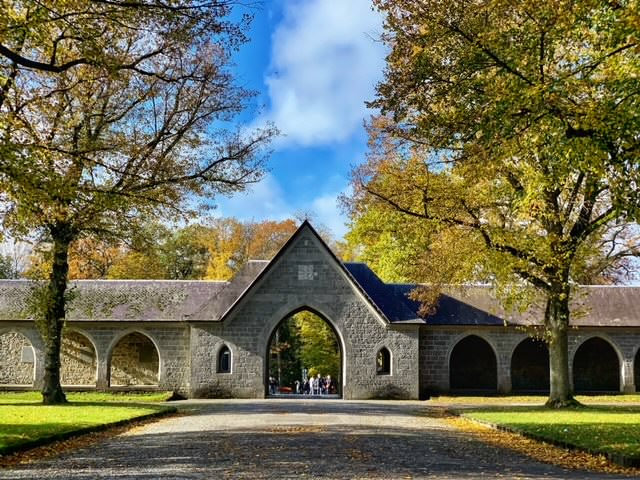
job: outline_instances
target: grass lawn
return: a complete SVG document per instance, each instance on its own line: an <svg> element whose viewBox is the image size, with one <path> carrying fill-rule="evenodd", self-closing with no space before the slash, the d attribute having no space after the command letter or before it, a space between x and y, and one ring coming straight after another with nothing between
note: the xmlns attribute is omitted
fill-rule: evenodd
<svg viewBox="0 0 640 480"><path fill-rule="evenodd" d="M517 406L509 407L487 406L463 409L463 416L501 426L539 438L566 445L571 445L594 452L631 457L634 463L640 460L640 407L617 405L590 405L577 408L557 410L548 410L541 406L534 405L530 406Z"/></svg>
<svg viewBox="0 0 640 480"><path fill-rule="evenodd" d="M40 404L41 396L38 392L0 393L0 454L7 453L21 446L35 446L53 440L65 438L73 432L80 433L101 428L106 425L115 424L145 416L173 411L174 407L160 404L170 396L167 392L114 394L97 392L67 393L69 403L64 405L48 406Z"/></svg>
<svg viewBox="0 0 640 480"><path fill-rule="evenodd" d="M543 395L511 395L507 396L440 396L432 397L431 402L439 404L456 405L474 405L537 404L541 405L545 403L548 397ZM640 403L640 394L626 394L622 395L577 395L575 398L580 402L586 405L615 404Z"/></svg>

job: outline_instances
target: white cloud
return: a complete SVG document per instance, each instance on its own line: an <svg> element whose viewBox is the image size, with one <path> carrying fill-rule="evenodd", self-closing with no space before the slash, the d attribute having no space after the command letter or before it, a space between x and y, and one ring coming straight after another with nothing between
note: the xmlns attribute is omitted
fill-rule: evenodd
<svg viewBox="0 0 640 480"><path fill-rule="evenodd" d="M285 200L281 186L275 177L268 173L262 180L257 183L250 185L245 192L235 194L231 197L227 198L222 197L217 199L217 203L216 216L227 217L234 217L245 221L270 219L271 220L283 220L291 216L289 213L290 207Z"/></svg>
<svg viewBox="0 0 640 480"><path fill-rule="evenodd" d="M284 4L283 19L273 33L270 71L265 78L271 105L270 110L261 121L268 120L275 122L285 136L283 142L300 146L320 145L348 139L361 125L363 120L368 114L364 102L373 98L375 84L381 77L384 65L384 48L381 43L373 40L381 31L382 17L371 9L371 3L367 0L291 0Z"/></svg>
<svg viewBox="0 0 640 480"><path fill-rule="evenodd" d="M347 220L346 216L339 211L337 196L341 193L337 193L324 195L315 199L312 203L311 210L318 222L330 229L336 239L341 239L347 232L347 228L345 224Z"/></svg>

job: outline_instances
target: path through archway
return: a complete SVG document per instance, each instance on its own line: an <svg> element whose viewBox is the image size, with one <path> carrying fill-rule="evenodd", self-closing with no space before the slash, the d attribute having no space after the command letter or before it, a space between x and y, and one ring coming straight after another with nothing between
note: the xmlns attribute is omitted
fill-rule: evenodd
<svg viewBox="0 0 640 480"><path fill-rule="evenodd" d="M268 344L266 374L266 392L268 396L296 396L341 396L343 375L343 351L339 337L331 324L318 314L308 309L303 309L283 319L273 331Z"/></svg>

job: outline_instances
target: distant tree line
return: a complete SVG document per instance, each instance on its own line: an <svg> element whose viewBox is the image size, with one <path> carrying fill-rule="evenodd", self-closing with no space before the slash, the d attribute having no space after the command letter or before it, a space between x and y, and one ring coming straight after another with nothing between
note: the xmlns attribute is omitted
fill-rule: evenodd
<svg viewBox="0 0 640 480"><path fill-rule="evenodd" d="M190 280L204 279L229 280L251 259L271 259L298 227L294 219L279 221L242 222L234 218L216 218L206 222L173 228L160 223L149 223L125 241L120 239L101 239L94 236L86 236L71 244L69 255L69 279L157 279ZM50 244L45 241L36 245L30 257L29 267L20 274L27 278L46 278L51 268L51 255ZM10 269L11 259L7 258L5 263L0 256L0 273L7 278L16 278L19 274Z"/></svg>

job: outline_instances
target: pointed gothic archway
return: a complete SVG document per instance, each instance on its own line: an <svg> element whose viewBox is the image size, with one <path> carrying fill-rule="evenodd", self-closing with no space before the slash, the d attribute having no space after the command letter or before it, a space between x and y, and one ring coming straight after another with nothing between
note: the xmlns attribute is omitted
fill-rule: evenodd
<svg viewBox="0 0 640 480"><path fill-rule="evenodd" d="M315 394L342 397L344 377L344 346L334 325L318 312L308 307L302 307L283 318L274 328L269 338L265 359L265 396L294 395L311 395ZM323 379L331 378L331 382L322 389L318 385L316 392L311 378L318 375ZM296 381L300 382L297 389ZM308 388L305 392L305 383Z"/></svg>

